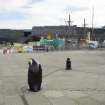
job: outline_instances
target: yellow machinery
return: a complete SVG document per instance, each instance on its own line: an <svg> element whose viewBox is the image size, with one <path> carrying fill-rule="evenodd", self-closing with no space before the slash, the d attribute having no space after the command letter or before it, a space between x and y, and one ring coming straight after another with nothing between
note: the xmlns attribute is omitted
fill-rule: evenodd
<svg viewBox="0 0 105 105"><path fill-rule="evenodd" d="M16 43L15 42L14 47L16 50L16 52L21 53L23 53L23 48L22 44L18 43Z"/></svg>

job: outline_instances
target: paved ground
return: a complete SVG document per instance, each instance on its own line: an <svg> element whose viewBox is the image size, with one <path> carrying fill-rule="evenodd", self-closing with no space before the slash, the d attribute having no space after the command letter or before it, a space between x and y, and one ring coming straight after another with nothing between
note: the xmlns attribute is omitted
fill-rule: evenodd
<svg viewBox="0 0 105 105"><path fill-rule="evenodd" d="M54 52L42 53L22 54L0 55L0 105L105 105L105 51L67 51L63 52ZM38 60L39 60L42 65L43 71L43 78L42 89L41 91L36 93L28 91L27 78L27 70L28 66L27 63L30 57L37 59ZM65 61L67 57L70 57L72 61L72 70L70 71L66 71L65 68Z"/></svg>

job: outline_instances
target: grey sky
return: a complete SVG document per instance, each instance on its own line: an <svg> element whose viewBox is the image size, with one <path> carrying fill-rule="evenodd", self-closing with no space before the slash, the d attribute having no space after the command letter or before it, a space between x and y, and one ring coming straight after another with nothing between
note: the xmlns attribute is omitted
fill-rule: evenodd
<svg viewBox="0 0 105 105"><path fill-rule="evenodd" d="M71 14L71 18L73 22L73 26L74 25L82 26L84 17L88 26L91 27L92 15L92 8L94 5L94 26L96 27L100 27L104 25L105 25L105 23L104 18L105 18L104 14L105 8L104 4L104 0L66 0L0 0L0 28L17 28L15 29L22 28L31 28L34 26L55 25L65 25L65 21L63 20L68 20L68 15ZM19 24L19 25L16 24L20 23Z"/></svg>

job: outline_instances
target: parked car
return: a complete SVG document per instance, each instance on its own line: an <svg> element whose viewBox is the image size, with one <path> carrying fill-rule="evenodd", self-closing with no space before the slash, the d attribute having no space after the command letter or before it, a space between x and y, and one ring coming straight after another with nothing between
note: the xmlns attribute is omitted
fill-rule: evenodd
<svg viewBox="0 0 105 105"><path fill-rule="evenodd" d="M93 49L98 48L98 45L96 45L93 43L89 43L88 42L87 47Z"/></svg>
<svg viewBox="0 0 105 105"><path fill-rule="evenodd" d="M101 45L100 43L98 47L101 48L105 48L105 43L101 43Z"/></svg>
<svg viewBox="0 0 105 105"><path fill-rule="evenodd" d="M33 46L23 46L23 51L26 52L33 52Z"/></svg>

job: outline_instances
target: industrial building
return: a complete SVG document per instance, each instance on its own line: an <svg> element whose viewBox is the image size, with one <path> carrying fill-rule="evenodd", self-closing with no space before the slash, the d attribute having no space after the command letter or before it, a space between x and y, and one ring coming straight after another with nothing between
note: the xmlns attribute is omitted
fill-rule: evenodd
<svg viewBox="0 0 105 105"><path fill-rule="evenodd" d="M78 41L82 39L83 39L83 40L87 38L87 33L90 32L90 36L91 40L96 40L100 42L104 41L105 39L105 29L103 28L94 28L93 33L92 35L92 29L90 28L84 27L86 28L82 27L78 27L76 25L72 26L69 26L71 27L65 26L42 26L44 27L40 26L41 27L37 26L32 27L32 30L18 30L4 29L0 29L0 43L5 42L13 42L26 43L30 41L36 41L40 40L41 37L49 38L47 37L50 36L50 38L60 37L62 38L71 39L78 40Z"/></svg>
<svg viewBox="0 0 105 105"><path fill-rule="evenodd" d="M5 29L0 29L0 43L9 42L13 43L16 42L22 43L26 43L32 40L40 40L40 37L36 36L32 36L31 32L33 31L29 30L19 30Z"/></svg>
<svg viewBox="0 0 105 105"><path fill-rule="evenodd" d="M90 32L91 37L91 41L92 40L102 41L105 40L105 29L99 28L94 28L93 33L92 35L92 29L90 28L84 27L86 28L82 27L78 27L75 25L73 26L69 26L71 27L65 26L46 26L40 27L34 26L32 29L32 35L35 36L33 35L37 36L41 36L46 37L49 35L51 35L53 38L57 36L62 37L73 39L74 39L74 38L79 40L80 39L85 39L87 37L87 33Z"/></svg>

